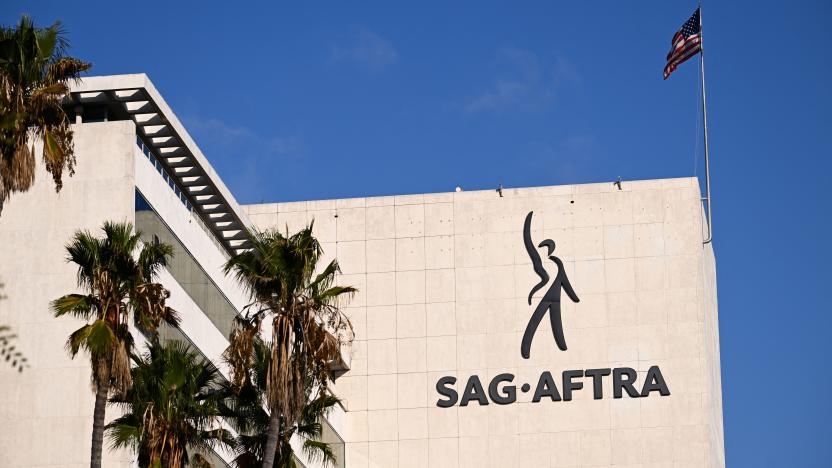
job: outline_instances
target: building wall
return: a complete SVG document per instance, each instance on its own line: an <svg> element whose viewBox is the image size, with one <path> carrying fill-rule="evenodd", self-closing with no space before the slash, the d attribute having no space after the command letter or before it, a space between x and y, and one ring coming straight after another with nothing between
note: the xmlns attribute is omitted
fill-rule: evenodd
<svg viewBox="0 0 832 468"><path fill-rule="evenodd" d="M696 179L625 182L620 191L609 184L564 186L486 191L254 205L245 208L259 228L279 227L292 232L313 220L328 259L338 257L343 271L341 282L361 289L346 309L356 330L350 370L335 383L348 411L336 430L346 441L346 467L622 466L724 466L715 263L712 248L701 244L702 216ZM70 360L64 348L66 337L81 324L73 318L54 319L48 307L51 300L76 289L74 268L65 263L64 245L77 229L97 230L105 220L134 220L134 186L142 186L149 195L170 194L147 184L159 182L152 170L139 178L142 160L136 153L134 123L120 120L76 126L77 175L66 178L63 192L55 194L50 177L41 168L36 186L30 192L13 196L0 216L0 277L7 299L0 301L0 324L10 324L19 336L17 344L32 366L21 374L0 366L0 466L88 466L93 401L86 356ZM518 392L517 403L438 407L437 380L452 375L461 394L468 376L477 375L485 387L496 374L512 373L515 385L536 384L542 372L551 371L563 393L559 377L563 370L630 367L638 370L641 382L650 366L660 366L672 395L614 399L609 378L604 379L604 399L593 400L591 378L569 401L531 403L531 392ZM522 241L523 219L533 210L532 235L536 243L550 237L581 302L575 305L564 298L563 319L568 351L556 349L545 317L535 336L530 359L520 357L520 339L532 310L525 297L537 280ZM223 341L222 335L205 319L189 328L194 340ZM130 454L105 451L105 466L130 466ZM235 305L243 300L235 287L221 287ZM185 243L202 259L212 250ZM165 209L179 206L156 199ZM186 219L170 215L168 223ZM224 286L225 277L211 278Z"/></svg>
<svg viewBox="0 0 832 468"><path fill-rule="evenodd" d="M329 258L337 256L342 268L341 282L361 290L346 309L355 329L351 368L335 385L346 406L346 464L347 468L535 466L724 466L715 275L712 249L701 244L702 221L700 195L696 179L624 182L620 191L611 184L564 186L486 191L253 205L245 208L251 220L261 229L276 227L293 232L314 219L315 232ZM576 305L563 297L563 322L568 351L557 350L545 317L534 338L530 360L520 357L520 341L532 310L526 294L537 281L522 239L523 218L533 210L532 234L536 242L550 237L581 302ZM589 377L571 401L530 402L532 392L520 392L522 382L535 387L542 372L551 371L559 387L562 370L630 367L638 370L640 383L651 366L659 366L671 393L668 397L654 393L645 398L611 398L611 378L604 379L604 398L595 401ZM515 376L517 403L437 407L436 382L443 376L457 377L456 389L460 394L469 376L477 374L485 387L494 375L508 372Z"/></svg>
<svg viewBox="0 0 832 468"><path fill-rule="evenodd" d="M8 297L0 302L0 323L10 325L18 336L16 346L28 359L31 367L19 374L4 364L0 367L0 467L60 466L89 466L94 396L91 389L88 357L80 354L72 361L63 347L69 334L81 326L81 321L70 317L55 319L49 309L50 301L65 294L77 291L75 269L66 263L64 246L77 229L98 230L105 220L133 221L134 213L133 149L136 136L134 124L128 121L83 124L75 127L75 147L78 161L75 176L64 175L64 189L56 195L51 178L39 162L36 185L26 193L12 195L0 216L0 281L5 285L1 293ZM105 466L130 466L128 454L105 451Z"/></svg>

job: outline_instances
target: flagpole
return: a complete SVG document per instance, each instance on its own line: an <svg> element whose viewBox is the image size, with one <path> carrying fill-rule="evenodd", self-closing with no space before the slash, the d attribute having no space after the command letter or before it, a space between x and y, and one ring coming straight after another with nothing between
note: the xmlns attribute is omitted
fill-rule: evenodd
<svg viewBox="0 0 832 468"><path fill-rule="evenodd" d="M701 88L703 116L704 142L705 165L706 177L706 196L701 200L706 201L707 209L707 216L708 232L707 237L702 244L707 244L711 242L713 237L712 230L711 196L710 187L710 172L709 157L708 134L707 118L706 95L705 78L703 29L702 23L701 0L699 2L699 18L700 40L700 55L701 77Z"/></svg>

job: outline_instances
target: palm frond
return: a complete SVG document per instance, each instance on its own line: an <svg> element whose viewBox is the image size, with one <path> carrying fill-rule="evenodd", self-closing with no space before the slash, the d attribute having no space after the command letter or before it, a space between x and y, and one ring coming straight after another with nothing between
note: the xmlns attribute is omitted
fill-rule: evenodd
<svg viewBox="0 0 832 468"><path fill-rule="evenodd" d="M43 152L44 156L50 165L54 165L59 164L65 155L62 147L55 133L51 132L49 127L43 127L41 131L43 142Z"/></svg>
<svg viewBox="0 0 832 468"><path fill-rule="evenodd" d="M132 414L118 418L105 426L110 448L114 450L125 448L133 448L137 447L141 438L141 433L134 416Z"/></svg>
<svg viewBox="0 0 832 468"><path fill-rule="evenodd" d="M100 355L107 354L113 347L116 342L116 336L114 332L104 320L97 320L92 323L83 326L71 334L67 342L67 348L72 356L76 355L81 348L85 349L94 355Z"/></svg>
<svg viewBox="0 0 832 468"><path fill-rule="evenodd" d="M337 260L332 260L315 278L314 280L310 282L307 289L311 291L319 291L328 289L334 279L336 274L341 272ZM310 294L310 296L314 296L316 294Z"/></svg>
<svg viewBox="0 0 832 468"><path fill-rule="evenodd" d="M305 440L303 443L303 452L311 462L318 464L325 467L332 465L336 462L335 454L330 445L324 442L315 440Z"/></svg>
<svg viewBox="0 0 832 468"><path fill-rule="evenodd" d="M61 82L55 82L36 89L32 93L32 98L39 98L43 97L48 98L60 98L64 96L69 92L69 88L65 83Z"/></svg>
<svg viewBox="0 0 832 468"><path fill-rule="evenodd" d="M164 243L150 243L144 245L139 255L138 264L145 281L152 281L157 274L160 268L167 266L169 261L174 256L174 249L170 244Z"/></svg>
<svg viewBox="0 0 832 468"><path fill-rule="evenodd" d="M129 292L129 302L133 312L134 322L137 328L148 335L155 336L162 321L163 321L174 327L178 327L180 320L179 313L166 305L166 301L170 294L161 284L155 283L141 283Z"/></svg>
<svg viewBox="0 0 832 468"><path fill-rule="evenodd" d="M221 395L213 389L217 384L217 371L214 366L201 360L187 343L172 341L164 344L153 343L145 354L137 357L135 366L132 370L133 386L119 401L127 413L118 420L119 424L129 421L136 431L121 429L115 423L107 427L111 437L122 437L117 431L122 430L137 448L140 455L145 454L146 465L158 464L180 468L188 461L188 451L205 451L218 446L235 447L235 441L229 432L217 426Z"/></svg>
<svg viewBox="0 0 832 468"><path fill-rule="evenodd" d="M357 291L357 289L353 287L343 286L334 286L318 293L312 297L318 304L328 305L333 303L337 304L337 300L345 297L350 299Z"/></svg>
<svg viewBox="0 0 832 468"><path fill-rule="evenodd" d="M131 258L140 240L140 235L133 232L133 227L132 223L126 222L119 222L105 221L102 228L106 245L111 252L111 261L116 262L127 258Z"/></svg>
<svg viewBox="0 0 832 468"><path fill-rule="evenodd" d="M322 394L308 402L304 407L301 416L301 421L305 423L314 422L318 421L320 417L325 415L335 406L341 403L341 401L338 397L327 392L322 392Z"/></svg>
<svg viewBox="0 0 832 468"><path fill-rule="evenodd" d="M239 392L250 379L250 371L252 368L255 356L255 348L256 344L259 340L260 320L256 317L251 320L247 320L237 317L234 322L234 327L229 337L229 347L223 352L223 357L229 365L231 371L232 385L235 391Z"/></svg>
<svg viewBox="0 0 832 468"><path fill-rule="evenodd" d="M46 71L46 81L50 83L64 82L72 80L73 81L77 80L82 72L88 71L92 66L91 64L72 57L62 57L62 58L50 64Z"/></svg>
<svg viewBox="0 0 832 468"><path fill-rule="evenodd" d="M98 310L98 306L94 296L90 295L74 294L68 294L51 302L51 307L56 318L64 315L69 314L81 319L88 320L93 317L97 316Z"/></svg>
<svg viewBox="0 0 832 468"><path fill-rule="evenodd" d="M67 261L74 263L78 266L77 279L78 286L88 288L91 284L96 266L100 265L103 248L103 242L99 239L95 237L88 231L78 231L74 235L69 244L65 245L68 254Z"/></svg>

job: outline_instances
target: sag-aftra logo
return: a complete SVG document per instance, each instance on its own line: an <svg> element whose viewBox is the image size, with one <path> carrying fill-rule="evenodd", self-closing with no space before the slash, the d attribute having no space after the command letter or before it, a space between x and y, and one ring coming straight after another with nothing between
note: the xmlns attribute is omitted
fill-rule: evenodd
<svg viewBox="0 0 832 468"><path fill-rule="evenodd" d="M523 242L532 263L532 267L541 281L533 285L528 295L528 305L532 306L534 294L549 284L548 288L534 308L522 337L520 353L524 359L530 359L532 339L547 313L555 345L562 351L567 350L562 321L561 301L563 293L574 303L580 301L568 278L562 260L555 255L556 245L552 239L545 239L535 246L531 236L532 211L526 216L523 228ZM651 366L639 387L637 370L628 367L616 368L601 368L581 370L566 370L561 373L560 386L551 372L545 371L538 378L531 401L536 403L548 398L552 401L571 401L574 393L584 388L584 378L591 379L594 400L604 398L604 378L612 378L612 398L622 398L625 393L632 398L650 396L654 391L663 396L671 395L659 366ZM456 389L457 377L445 376L436 381L436 389L440 397L435 404L444 409L456 405L465 406L473 402L484 405L491 403L502 405L514 403L517 399L518 384L514 384L515 376L509 373L501 373L488 382L487 391L478 375L469 376L460 394ZM545 265L539 251L542 247L546 249L546 257L552 264L553 279ZM532 385L527 382L519 384L519 390L524 393L532 392Z"/></svg>

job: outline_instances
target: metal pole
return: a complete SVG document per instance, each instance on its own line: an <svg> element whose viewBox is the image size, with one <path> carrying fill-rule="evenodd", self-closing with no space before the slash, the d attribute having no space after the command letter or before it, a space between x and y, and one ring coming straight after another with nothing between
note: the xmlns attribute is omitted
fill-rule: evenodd
<svg viewBox="0 0 832 468"><path fill-rule="evenodd" d="M704 47L702 21L701 2L700 0L699 6L700 46L701 83L703 117L704 143L706 182L706 196L702 199L706 201L707 207L708 231L707 237L702 244L707 244L711 242L713 237L712 230L711 197L710 186L709 153L706 99L705 77L704 54Z"/></svg>

